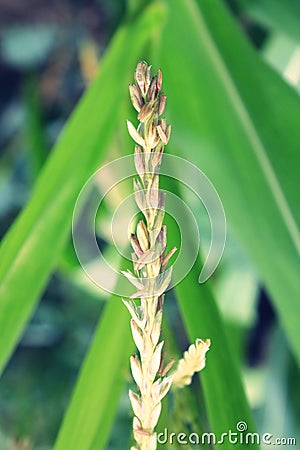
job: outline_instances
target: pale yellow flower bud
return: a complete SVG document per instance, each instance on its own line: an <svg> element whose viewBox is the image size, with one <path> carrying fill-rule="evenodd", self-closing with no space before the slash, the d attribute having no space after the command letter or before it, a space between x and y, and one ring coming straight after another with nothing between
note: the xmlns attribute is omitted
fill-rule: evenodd
<svg viewBox="0 0 300 450"><path fill-rule="evenodd" d="M176 370L173 374L173 386L181 388L191 383L192 377L195 373L203 369L206 361L205 356L210 347L210 339L202 340L198 338L194 344L190 345L187 351L184 352L184 357L179 361L178 366Z"/></svg>

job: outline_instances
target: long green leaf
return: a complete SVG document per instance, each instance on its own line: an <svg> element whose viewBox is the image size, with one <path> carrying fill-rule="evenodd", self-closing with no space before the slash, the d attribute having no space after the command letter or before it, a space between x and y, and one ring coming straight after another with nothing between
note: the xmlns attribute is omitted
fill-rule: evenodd
<svg viewBox="0 0 300 450"><path fill-rule="evenodd" d="M240 373L226 334L223 323L208 283L200 286L197 283L201 264L196 264L188 275L178 286L176 290L181 311L191 342L195 341L196 337L205 338L209 337L212 343L211 348L207 356L207 366L200 375L203 387L206 406L212 432L216 435L217 441L222 435L230 430L237 432L237 424L241 421L246 422L249 432L255 432L252 415L245 396ZM233 449L237 446L225 440L226 444L215 442L215 448L222 448ZM250 448L245 442L239 444L239 448ZM256 444L251 448L259 448Z"/></svg>
<svg viewBox="0 0 300 450"><path fill-rule="evenodd" d="M47 148L43 131L43 122L40 101L38 93L38 86L37 77L31 75L26 78L24 82L23 93L26 110L26 121L27 141L30 163L30 175L32 180L35 180L47 156Z"/></svg>
<svg viewBox="0 0 300 450"><path fill-rule="evenodd" d="M70 230L72 214L76 198L82 186L101 161L108 147L116 122L118 105L127 93L127 83L145 44L154 31L160 27L164 18L164 8L160 5L152 5L135 21L127 24L119 29L101 65L100 73L72 115L37 182L33 195L29 203L2 243L0 254L0 328L1 332L0 349L0 369L2 370L15 346L36 304L38 298L59 256Z"/></svg>
<svg viewBox="0 0 300 450"><path fill-rule="evenodd" d="M101 450L105 446L111 427L119 399L126 377L130 354L133 350L134 346L131 338L129 313L118 296L111 296L99 323L79 376L73 395L53 450ZM126 265L130 267L128 262L122 260L122 269L126 269ZM122 276L118 284L123 282Z"/></svg>
<svg viewBox="0 0 300 450"><path fill-rule="evenodd" d="M202 265L199 257L192 269L186 276L175 288L182 316L191 342L193 342L198 338L210 338L212 343L211 348L207 355L207 366L201 373L201 379L203 386L205 401L211 430L216 436L215 448L221 448L234 449L236 445L226 439L224 443L218 444L218 440L224 432L237 432L237 423L244 420L247 424L249 433L255 431L252 415L245 395L236 358L229 344L224 324L213 295L210 281L200 285L198 281L199 275ZM177 244L177 226L175 222L166 217L168 233L168 242ZM189 253L181 253L178 263L185 267L189 266ZM167 189L179 196L178 186L168 180ZM183 217L185 209L176 200L177 217ZM172 198L168 200L167 209L176 210L171 206ZM191 238L188 243L191 246L196 245L193 241L192 233L190 233ZM245 443L239 442L239 448L249 448ZM189 223L187 217L185 231L188 235ZM259 447L253 444L253 448Z"/></svg>
<svg viewBox="0 0 300 450"><path fill-rule="evenodd" d="M299 146L300 138L299 118L300 112L300 100L296 93L281 80L259 57L241 33L225 8L218 0L201 0L198 7L194 0L170 0L170 17L162 39L162 58L169 103L169 109L174 132L172 141L174 150L185 156L201 168L210 178L221 196L229 225L250 256L275 305L291 346L299 362L300 356L298 318L300 314L299 294L300 290L299 230L300 214L298 195L296 187L300 162Z"/></svg>

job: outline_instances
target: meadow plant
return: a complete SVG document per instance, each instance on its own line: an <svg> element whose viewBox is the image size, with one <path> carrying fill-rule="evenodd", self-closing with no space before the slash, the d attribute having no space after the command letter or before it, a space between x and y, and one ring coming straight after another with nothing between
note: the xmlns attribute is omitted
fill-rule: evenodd
<svg viewBox="0 0 300 450"><path fill-rule="evenodd" d="M163 223L165 211L165 193L159 190L159 172L164 146L169 142L171 127L162 116L166 102L166 96L162 91L162 73L159 69L157 75L151 76L151 67L144 62L139 62L135 71L135 83L129 86L132 104L138 113L139 124L137 128L127 120L128 131L136 144L134 157L135 165L139 178L134 180L135 201L145 220L138 221L135 233L131 235L132 256L134 272L122 272L137 290L128 300L123 300L131 315L131 330L139 355L131 356L130 361L132 374L140 393L129 391L129 395L134 414L133 431L136 444L131 450L155 450L157 446L155 429L161 412L161 402L171 387L182 387L190 383L192 375L205 366L205 353L209 349L210 341L197 339L196 344L192 344L179 362L176 371L168 375L173 365L173 359L164 366L162 351L164 342L160 340L164 295L171 281L172 267L167 268L168 261L176 251L176 246L168 253L166 252L167 238L167 229Z"/></svg>

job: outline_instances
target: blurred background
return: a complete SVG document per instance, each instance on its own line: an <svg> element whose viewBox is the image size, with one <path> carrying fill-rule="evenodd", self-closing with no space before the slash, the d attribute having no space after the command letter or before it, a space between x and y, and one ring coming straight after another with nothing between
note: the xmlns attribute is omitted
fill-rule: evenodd
<svg viewBox="0 0 300 450"><path fill-rule="evenodd" d="M111 36L125 14L125 1L111 1L48 2L34 0L30 3L5 1L0 1L0 21L1 39L0 74L1 85L0 104L1 111L0 140L1 144L0 183L1 187L0 232L2 237L29 199L36 179L69 115L94 75L98 63ZM80 291L61 271L53 275L42 297L41 302L3 376L0 391L0 449L25 449L30 448L43 449L51 448L71 392L81 362L90 340L102 306L99 296ZM66 256L67 264L72 264Z"/></svg>
<svg viewBox="0 0 300 450"><path fill-rule="evenodd" d="M115 0L80 1L0 0L0 238L4 236L29 199L38 176L69 116L83 93L94 78L111 37L128 16L128 2ZM107 298L83 278L69 238L70 243L65 250L41 297L39 304L2 376L0 383L0 450L51 450L82 361ZM296 363L288 347L285 335L280 326L272 301L258 273L235 235L229 230L226 254L214 280L214 286L235 356L241 363L245 388L257 422L270 431L283 429L285 435L296 436L300 421L300 381ZM300 87L300 10L298 1L260 0L223 0L238 27L259 55L298 95ZM129 438L131 416L126 390L124 390L107 449L123 449ZM166 317L178 333L184 335L176 307L167 306ZM105 249L107 244L105 229L99 236L99 246ZM281 415L278 411L285 411L283 424Z"/></svg>

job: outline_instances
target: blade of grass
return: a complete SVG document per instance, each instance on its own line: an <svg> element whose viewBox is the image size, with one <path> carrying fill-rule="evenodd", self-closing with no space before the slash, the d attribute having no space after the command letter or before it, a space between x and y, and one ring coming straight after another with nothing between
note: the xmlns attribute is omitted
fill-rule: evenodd
<svg viewBox="0 0 300 450"><path fill-rule="evenodd" d="M197 337L210 337L212 342L210 353L207 357L207 366L200 376L203 387L205 402L212 432L216 434L217 439L230 430L237 432L237 423L243 421L247 423L248 432L255 432L252 415L246 399L237 363L230 346L214 299L208 285L197 285L197 281L201 264L198 263L184 280L177 286L176 291L180 307L190 340L194 342ZM236 445L228 442L225 438L226 448L234 449ZM238 448L248 448L249 444L241 443ZM224 444L216 442L215 448L223 448ZM258 444L251 447L259 449Z"/></svg>
<svg viewBox="0 0 300 450"><path fill-rule="evenodd" d="M172 432L178 434L183 432L187 434L196 433L200 436L205 431L204 422L206 422L205 411L204 406L201 401L201 411L199 408L199 397L202 396L197 388L195 389L189 387L182 389L172 391L170 395L166 396L162 404L162 410L157 428L158 435L162 432L165 439L165 430L168 430L168 435ZM171 324L169 320L174 320L173 314L171 314L169 319L165 317L162 324L163 330L162 332L166 347L165 349L168 359L174 358L177 362L182 356L179 351L177 339L178 337L171 328ZM177 449L182 448L180 444L174 440L172 444L172 448ZM204 443L201 447L202 450L210 450L210 445ZM158 443L158 449L163 450L166 448L164 443ZM167 293L166 302L168 303L174 301Z"/></svg>
<svg viewBox="0 0 300 450"><path fill-rule="evenodd" d="M52 270L56 263L70 231L72 214L76 198L83 184L98 166L104 156L116 125L117 109L120 102L127 93L127 82L130 78L132 69L141 55L142 50L154 31L160 28L165 16L162 5L151 5L135 21L121 27L116 34L102 63L100 72L72 115L38 179L33 195L28 205L4 239L0 251L0 299L0 327L1 331L0 350L0 372L5 365L34 309L39 296Z"/></svg>
<svg viewBox="0 0 300 450"><path fill-rule="evenodd" d="M90 450L95 449L100 450L105 447L113 421L121 392L124 385L129 364L129 358L134 348L133 342L131 338L129 315L120 298L116 296L111 296L101 317L91 345L85 358L67 411L53 450ZM122 259L121 269L131 268L131 263ZM125 278L120 277L118 284L125 282Z"/></svg>
<svg viewBox="0 0 300 450"><path fill-rule="evenodd" d="M300 211L297 190L298 169L300 162L299 146L300 134L298 119L300 112L300 103L298 95L282 81L279 76L262 61L239 31L222 3L203 0L197 5L194 0L181 1L170 0L169 4L171 13L162 40L162 55L165 83L168 87L168 101L173 129L173 148L199 166L211 179L221 196L229 225L251 258L274 303L295 355L300 363L298 320L300 312L299 294L300 290L299 231ZM177 89L180 84L185 89Z"/></svg>
<svg viewBox="0 0 300 450"><path fill-rule="evenodd" d="M192 269L183 280L175 287L175 291L190 342L194 342L196 338L211 339L211 349L207 355L207 366L200 374L211 432L215 433L217 441L227 431L237 432L236 426L239 421L247 422L249 432L255 432L252 415L246 398L236 357L230 346L223 321L212 293L210 281L200 285L198 279L202 264L199 257ZM177 224L167 216L166 221L168 232L168 241L176 245L178 237ZM179 196L180 194L177 184L169 180L166 184L167 189ZM176 201L177 217L184 213L184 209L180 210L182 204ZM182 252L179 263L188 268L189 260L185 260ZM234 449L237 445L225 439L227 449ZM174 211L173 199L169 197L167 207ZM216 442L214 448L223 448L224 444ZM239 443L239 448L248 448L247 443ZM195 245L191 238L189 245ZM257 444L252 447L258 449ZM186 224L188 228L188 217Z"/></svg>
<svg viewBox="0 0 300 450"><path fill-rule="evenodd" d="M28 75L25 79L23 85L23 95L26 108L26 129L30 163L30 175L32 180L35 181L47 156L47 147L44 134L43 125L43 121L38 88L38 78L34 75Z"/></svg>

